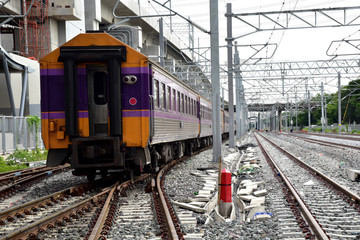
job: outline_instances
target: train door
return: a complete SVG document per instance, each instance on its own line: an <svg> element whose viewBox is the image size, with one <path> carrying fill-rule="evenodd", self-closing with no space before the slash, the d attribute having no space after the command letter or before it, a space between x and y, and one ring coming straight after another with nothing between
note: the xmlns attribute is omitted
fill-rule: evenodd
<svg viewBox="0 0 360 240"><path fill-rule="evenodd" d="M89 125L89 132L90 136L108 136L108 74L106 69L106 65L91 65L87 67L88 94L88 103Z"/></svg>

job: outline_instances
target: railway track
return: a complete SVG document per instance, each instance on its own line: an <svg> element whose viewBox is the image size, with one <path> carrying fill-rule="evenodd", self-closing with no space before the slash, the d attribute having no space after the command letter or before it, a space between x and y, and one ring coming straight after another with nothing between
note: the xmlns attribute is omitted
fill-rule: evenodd
<svg viewBox="0 0 360 240"><path fill-rule="evenodd" d="M275 144L268 139L263 137L261 138L256 135L257 141L267 159L273 167L276 175L280 177L284 185L283 190L286 194L286 197L292 210L292 214L288 213L283 215L288 216L291 225L291 215L295 216L298 226L294 226L294 232L299 225L305 234L305 238L313 238L315 235L317 239L358 239L360 236L360 226L359 222L360 216L360 210L359 205L360 201L360 197L311 167ZM275 211L279 211L279 208L275 208ZM291 229L288 225L287 229ZM311 227L308 230L307 226Z"/></svg>
<svg viewBox="0 0 360 240"><path fill-rule="evenodd" d="M110 182L105 184L103 179L93 182L89 182L57 192L11 208L0 212L0 239L120 239L135 238L158 239L184 239L178 218L164 190L164 177L171 167L188 158L184 157L171 162L161 169L154 180L148 173L132 180L122 183L117 183L110 187L99 187L104 185L109 186ZM12 193L24 187L45 176L50 174L48 168L38 168L40 172L32 171L34 178L29 175L21 179L15 179L16 182L3 189L3 199L7 197L11 200ZM62 166L51 170L51 173L67 169L69 166ZM15 171L2 177L13 176ZM182 214L181 218L188 217Z"/></svg>
<svg viewBox="0 0 360 240"><path fill-rule="evenodd" d="M293 134L306 135L323 137L330 138L340 139L356 141L360 141L360 136L358 135L350 134L346 134L342 133L341 135L339 134L327 133L323 134L319 133L315 133L311 132L311 133L298 132L294 132Z"/></svg>
<svg viewBox="0 0 360 240"><path fill-rule="evenodd" d="M349 148L357 150L360 150L360 147L358 146L350 145L346 144L338 143L331 142L317 139L313 139L308 137L304 137L292 134L289 134L290 137L291 136L298 138L311 143L315 143L321 145L333 147L340 148L344 149ZM288 135L288 134L284 134L284 135ZM360 140L356 140L354 141L358 141ZM281 134L279 133L278 133L276 134Z"/></svg>
<svg viewBox="0 0 360 240"><path fill-rule="evenodd" d="M85 199L93 197L95 195L94 190L104 184L104 181L95 181L97 182L86 183L57 192L9 209L0 212L0 239L14 239L39 237L44 233L52 229L56 226L60 226L76 218L81 214L91 209L91 205L85 203ZM94 199L91 203L94 204L98 201ZM70 206L75 206L72 210ZM95 198L99 199L100 197Z"/></svg>
<svg viewBox="0 0 360 240"><path fill-rule="evenodd" d="M165 176L172 167L187 159L189 157L183 157L165 165L158 173L156 178L149 177L137 181L139 184L129 189L129 186L122 186L117 188L113 195L104 206L100 215L93 229L86 239L92 240L95 239L172 239L186 239L182 231L181 222L189 223L189 219L196 223L196 219L185 212L176 213L165 191L164 184ZM193 154L196 154L207 149L203 149Z"/></svg>
<svg viewBox="0 0 360 240"><path fill-rule="evenodd" d="M107 200L99 216L93 229L86 239L92 240L95 239L149 239L184 239L176 214L163 188L163 182L166 174L172 166L180 162L183 159L179 159L168 164L161 169L157 175L155 180L150 178L150 176L144 177L141 181L137 180L137 182L142 182L147 179L147 182L139 184L127 192L128 186L119 186ZM144 192L146 187L148 193ZM127 184L133 184L133 181Z"/></svg>
<svg viewBox="0 0 360 240"><path fill-rule="evenodd" d="M37 181L39 181L45 178L61 172L69 170L69 165L61 165L61 166L49 168L45 167L46 168L37 168L25 171L20 171L12 173L7 175L1 176L2 181L7 183L12 182L9 184L1 187L0 192L0 201L10 197L14 194L19 190Z"/></svg>

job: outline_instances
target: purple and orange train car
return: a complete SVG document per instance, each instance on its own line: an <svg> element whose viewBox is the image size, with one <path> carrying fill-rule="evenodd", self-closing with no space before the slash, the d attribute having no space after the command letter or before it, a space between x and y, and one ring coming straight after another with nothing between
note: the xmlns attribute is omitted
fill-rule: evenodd
<svg viewBox="0 0 360 240"><path fill-rule="evenodd" d="M55 166L69 162L76 175L87 175L89 179L93 179L97 173L104 175L111 169L123 170L127 176L144 171L147 168L156 168L159 161L166 162L190 153L200 147L211 144L212 140L211 103L142 54L107 33L84 33L77 36L52 52L40 60L41 70L41 93L42 135L45 146L48 151L47 166ZM228 134L228 119L223 112L223 134Z"/></svg>

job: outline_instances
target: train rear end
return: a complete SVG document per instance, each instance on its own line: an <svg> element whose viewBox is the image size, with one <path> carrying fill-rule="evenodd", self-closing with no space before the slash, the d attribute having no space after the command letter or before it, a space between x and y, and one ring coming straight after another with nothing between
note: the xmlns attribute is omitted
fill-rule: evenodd
<svg viewBox="0 0 360 240"><path fill-rule="evenodd" d="M98 170L102 173L106 173L109 169L126 170L142 167L149 161L149 154L147 148L147 143L149 136L149 86L150 72L148 66L147 58L106 33L92 33L79 35L40 60L41 65L42 119L42 133L45 146L49 151L47 162L47 166L56 166L69 161L76 175L87 175L93 178Z"/></svg>

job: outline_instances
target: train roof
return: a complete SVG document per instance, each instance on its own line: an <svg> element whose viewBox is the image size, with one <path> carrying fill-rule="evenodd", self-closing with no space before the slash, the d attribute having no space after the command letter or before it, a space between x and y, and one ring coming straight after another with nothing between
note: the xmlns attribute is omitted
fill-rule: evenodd
<svg viewBox="0 0 360 240"><path fill-rule="evenodd" d="M206 102L207 104L211 105L211 101L203 96L198 92L194 89L190 87L190 86L183 82L174 75L173 74L169 72L164 68L156 62L150 59L149 60L150 64L154 66L155 66L156 69L161 71L165 73L175 79L176 79L177 82L185 88L191 91L195 94L199 95L199 96L202 100L202 102Z"/></svg>
<svg viewBox="0 0 360 240"><path fill-rule="evenodd" d="M142 68L148 65L148 57L139 52L107 33L101 32L97 32L95 33L81 33L62 45L61 47L82 46L126 46L127 61L123 63L125 67L139 67L139 62ZM54 63L59 62L58 59L60 55L60 47L59 47L42 58L39 62L42 63L48 62ZM60 67L58 68L62 68L62 61Z"/></svg>

